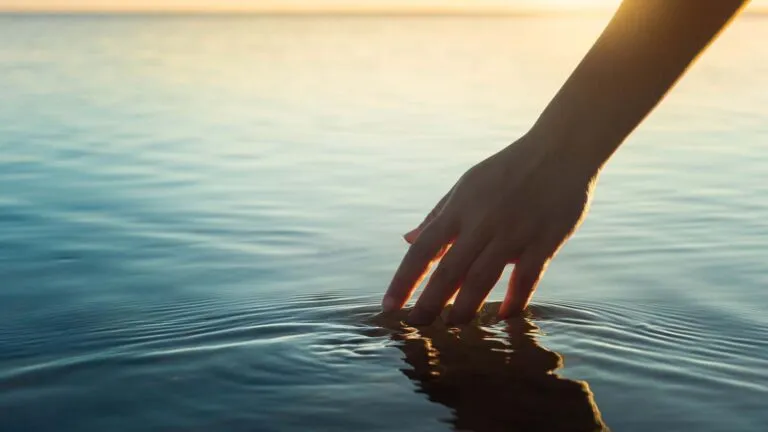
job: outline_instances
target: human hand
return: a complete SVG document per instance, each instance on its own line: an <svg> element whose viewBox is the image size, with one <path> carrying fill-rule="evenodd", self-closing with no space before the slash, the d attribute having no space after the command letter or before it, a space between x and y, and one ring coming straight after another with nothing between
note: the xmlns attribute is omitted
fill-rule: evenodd
<svg viewBox="0 0 768 432"><path fill-rule="evenodd" d="M441 261L407 319L414 325L430 324L455 295L454 306L448 316L449 323L462 324L471 320L501 275L506 265L512 262L515 266L498 316L504 318L524 310L549 262L578 226L586 214L598 169L566 156L545 139L526 136L468 170L418 227L404 236L411 245L394 276L383 301L384 311L401 309L434 262Z"/></svg>

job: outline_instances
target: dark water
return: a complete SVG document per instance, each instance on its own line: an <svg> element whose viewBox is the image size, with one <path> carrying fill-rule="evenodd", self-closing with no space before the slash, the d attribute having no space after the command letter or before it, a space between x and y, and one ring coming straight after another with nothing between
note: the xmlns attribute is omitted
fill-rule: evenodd
<svg viewBox="0 0 768 432"><path fill-rule="evenodd" d="M400 235L413 226L464 170L524 132L605 23L603 18L468 19L380 18L88 17L0 16L0 431L204 431L300 431L593 430L608 426L614 430L764 431L768 420L768 146L768 32L763 19L745 18L734 25L618 154L601 179L590 218L550 268L527 319L494 322L493 304L475 324L459 331L436 326L418 330L401 326L397 317L377 317L379 299L405 248Z"/></svg>

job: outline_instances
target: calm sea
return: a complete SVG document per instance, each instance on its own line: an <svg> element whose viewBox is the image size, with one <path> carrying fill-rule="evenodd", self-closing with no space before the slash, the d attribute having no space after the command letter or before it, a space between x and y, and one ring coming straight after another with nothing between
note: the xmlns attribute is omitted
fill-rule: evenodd
<svg viewBox="0 0 768 432"><path fill-rule="evenodd" d="M552 264L527 318L498 324L489 313L461 332L435 326L418 332L398 325L397 317L377 318L379 299L406 248L400 235L414 226L465 169L514 140L528 128L607 22L608 17L421 18L401 17L0 16L0 431L303 431L594 430L764 431L768 420L768 47L768 20L745 16L731 27L613 159L601 179L590 218ZM502 299L501 285L490 300Z"/></svg>

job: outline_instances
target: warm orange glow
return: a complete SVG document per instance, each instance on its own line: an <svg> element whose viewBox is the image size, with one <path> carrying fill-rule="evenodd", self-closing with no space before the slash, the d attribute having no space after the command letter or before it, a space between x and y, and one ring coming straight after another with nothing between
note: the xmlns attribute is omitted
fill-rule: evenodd
<svg viewBox="0 0 768 432"><path fill-rule="evenodd" d="M425 0L0 0L0 11L143 11L160 12L164 11L215 12L240 11L286 13L311 13L318 12L359 13L386 12L397 13L502 13L599 10L612 11L621 0ZM753 0L748 9L754 11L768 11L768 0Z"/></svg>
<svg viewBox="0 0 768 432"><path fill-rule="evenodd" d="M403 12L407 13L432 12L466 13L485 12L567 11L582 10L612 10L621 0L428 0L0 0L0 10L38 11L227 11L279 12L286 13L331 12ZM753 0L750 9L768 9L768 0Z"/></svg>
<svg viewBox="0 0 768 432"><path fill-rule="evenodd" d="M588 0L574 1L552 0L537 1L527 0L477 0L472 2L457 0L301 0L0 0L0 9L21 10L104 10L125 11L136 10L159 11L249 11L280 12L413 12L442 11L463 12L484 11L510 11L549 8L579 8L601 6L614 6L617 0Z"/></svg>

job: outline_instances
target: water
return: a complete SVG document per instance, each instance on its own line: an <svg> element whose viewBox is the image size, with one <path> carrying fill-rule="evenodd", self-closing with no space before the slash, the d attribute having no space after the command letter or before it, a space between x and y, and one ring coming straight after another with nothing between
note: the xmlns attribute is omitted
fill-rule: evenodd
<svg viewBox="0 0 768 432"><path fill-rule="evenodd" d="M376 317L379 299L406 247L399 236L414 225L465 169L524 133L599 32L609 17L450 18L3 16L0 23L0 431L118 431L151 430L306 431L587 430L608 426L615 430L760 431L768 421L768 273L765 260L768 250L768 45L765 19L744 16L714 45L668 99L628 141L602 176L590 217L549 269L527 320L497 323L491 310L462 333L436 326L418 332L401 326L396 317ZM500 286L490 299L497 303L504 291Z"/></svg>

